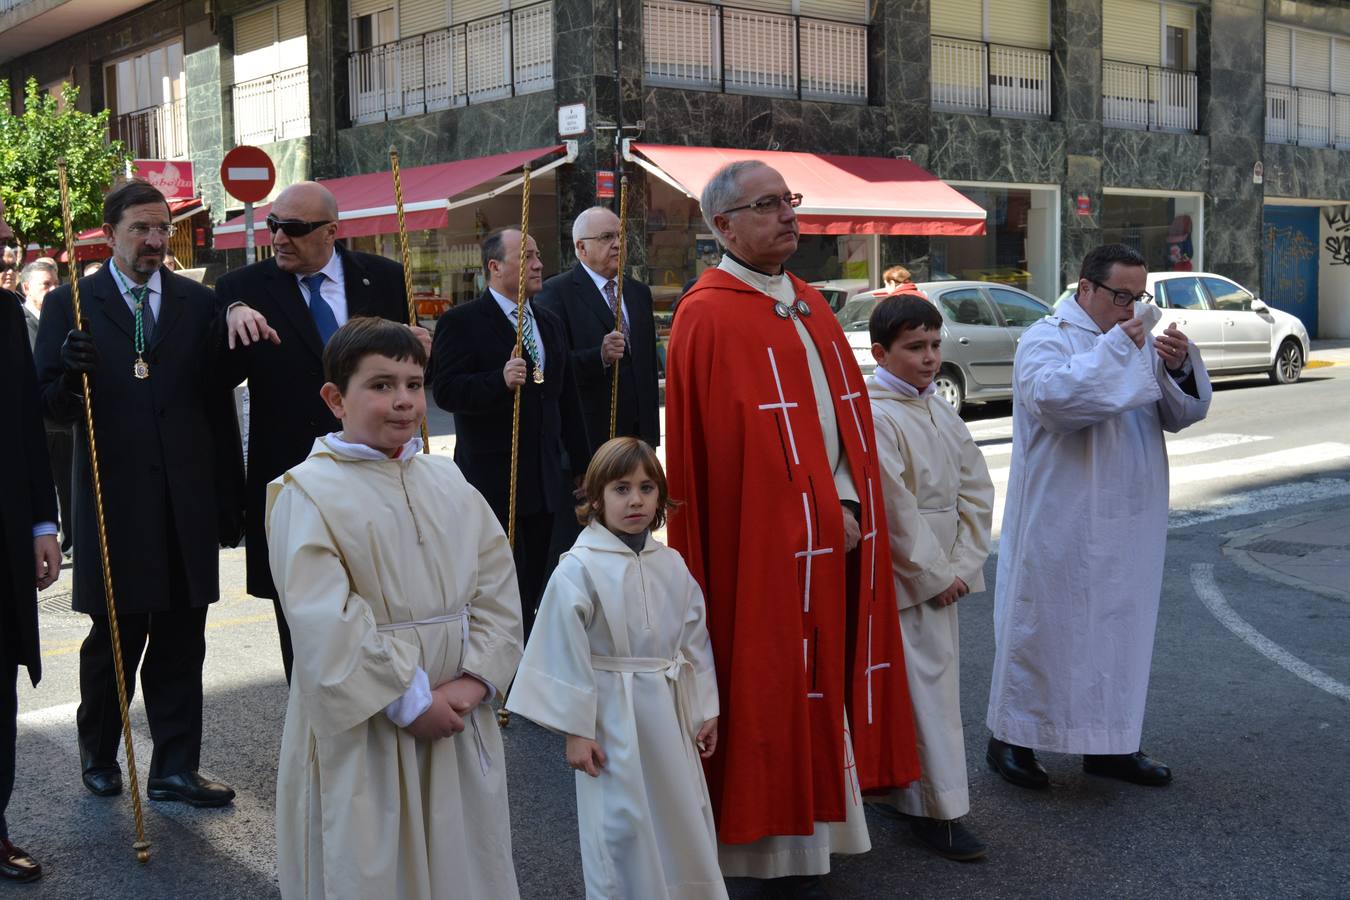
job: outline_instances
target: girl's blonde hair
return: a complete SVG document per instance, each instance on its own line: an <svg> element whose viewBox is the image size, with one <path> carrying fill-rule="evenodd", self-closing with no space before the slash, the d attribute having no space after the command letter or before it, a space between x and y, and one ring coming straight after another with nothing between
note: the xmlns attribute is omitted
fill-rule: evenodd
<svg viewBox="0 0 1350 900"><path fill-rule="evenodd" d="M598 520L602 522L604 490L607 484L622 479L639 467L643 468L651 480L657 485L658 493L657 509L650 527L655 531L663 526L668 512L675 504L669 497L666 477L654 449L642 440L632 437L617 437L603 444L594 454L583 479L584 501L575 508L578 520L583 526Z"/></svg>

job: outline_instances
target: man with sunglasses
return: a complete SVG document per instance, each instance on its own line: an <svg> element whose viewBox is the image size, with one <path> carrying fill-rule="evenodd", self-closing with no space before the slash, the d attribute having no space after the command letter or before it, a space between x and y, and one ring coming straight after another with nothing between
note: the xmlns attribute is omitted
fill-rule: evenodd
<svg viewBox="0 0 1350 900"><path fill-rule="evenodd" d="M15 241L12 236L0 246L0 289L13 292L17 289L23 254L21 246Z"/></svg>
<svg viewBox="0 0 1350 900"><path fill-rule="evenodd" d="M1126 244L1109 244L1094 249L1083 261L1076 297L1025 331L1015 355L1013 394L1013 453L998 563L994 613L996 649L987 719L991 733L987 763L1009 783L1031 789L1046 789L1050 782L1034 751L1081 754L1084 772L1148 786L1166 786L1172 770L1139 750L1165 556L1169 489L1164 431L1176 432L1206 417L1211 397L1209 379L1197 348L1173 324L1160 334L1149 333L1158 315L1145 290L1147 271L1144 258Z"/></svg>
<svg viewBox="0 0 1350 900"><path fill-rule="evenodd" d="M725 251L718 267L707 269L681 301L670 342L667 388L667 446L670 492L684 504L669 519L669 537L705 591L726 738L706 767L717 830L723 874L772 880L776 897L827 897L821 877L830 871L831 854L858 854L871 849L861 792L904 786L919 774L872 425L866 387L844 333L823 296L783 268L799 244L796 208L802 201L775 169L754 160L729 163L712 176L700 197L704 219Z"/></svg>
<svg viewBox="0 0 1350 900"><path fill-rule="evenodd" d="M316 438L340 428L318 393L324 383L322 356L328 338L352 317L373 316L406 322L408 310L402 266L384 257L351 251L337 244L339 211L335 196L316 182L298 182L279 192L266 219L275 255L222 276L215 287L225 309L213 347L232 385L248 379L249 396L248 465L243 501L245 525L247 589L251 595L272 600L278 624L283 666L289 683L292 666L291 640L269 566L264 516L266 484L306 458ZM419 327L415 330L429 351L430 335Z"/></svg>

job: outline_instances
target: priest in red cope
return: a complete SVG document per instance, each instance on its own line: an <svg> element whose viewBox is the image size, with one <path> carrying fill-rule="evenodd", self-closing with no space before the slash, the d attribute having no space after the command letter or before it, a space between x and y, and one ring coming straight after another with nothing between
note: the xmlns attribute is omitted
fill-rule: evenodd
<svg viewBox="0 0 1350 900"><path fill-rule="evenodd" d="M863 381L845 336L822 295L782 268L799 244L795 208L801 201L775 169L754 160L721 167L701 194L703 216L725 250L720 266L706 271L680 302L668 350L667 449L671 496L685 503L671 518L668 533L705 592L723 712L719 750L707 765L724 875L775 880L780 896L825 897L821 876L829 871L829 855L870 850L861 795L909 783L920 774L892 580L872 421Z"/></svg>

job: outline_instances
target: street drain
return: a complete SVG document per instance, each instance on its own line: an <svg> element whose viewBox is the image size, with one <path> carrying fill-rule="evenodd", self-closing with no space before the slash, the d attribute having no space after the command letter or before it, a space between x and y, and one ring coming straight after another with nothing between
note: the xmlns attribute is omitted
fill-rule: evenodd
<svg viewBox="0 0 1350 900"><path fill-rule="evenodd" d="M1266 553L1291 557L1300 557L1326 549L1324 545L1309 544L1271 539L1267 539L1241 546L1241 549L1249 553Z"/></svg>

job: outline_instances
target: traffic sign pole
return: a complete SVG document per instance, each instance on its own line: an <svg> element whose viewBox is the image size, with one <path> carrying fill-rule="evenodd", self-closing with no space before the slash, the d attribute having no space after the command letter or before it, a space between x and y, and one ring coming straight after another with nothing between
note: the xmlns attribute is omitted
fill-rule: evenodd
<svg viewBox="0 0 1350 900"><path fill-rule="evenodd" d="M256 261L255 239L254 232L254 214L252 202L245 202L243 209L245 236L245 244L246 264L251 265Z"/></svg>

